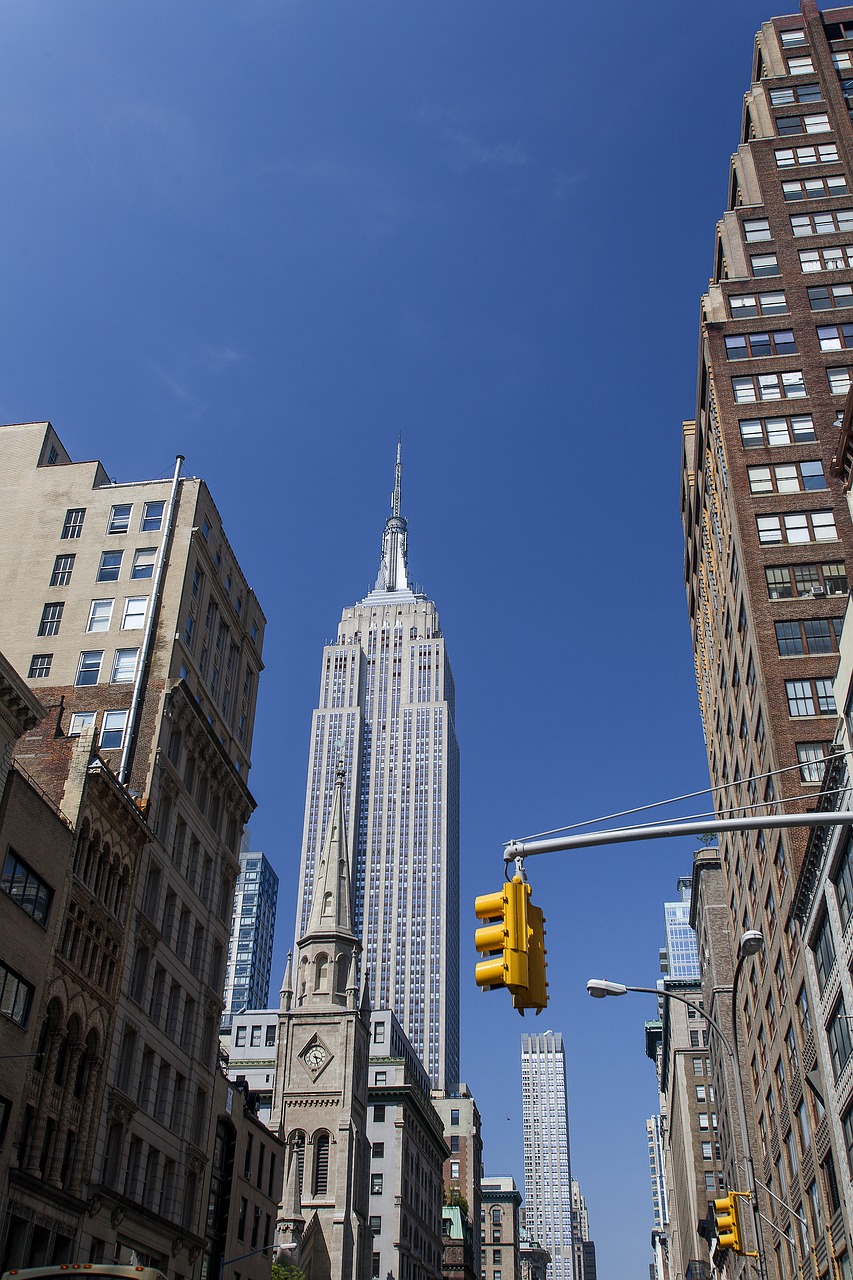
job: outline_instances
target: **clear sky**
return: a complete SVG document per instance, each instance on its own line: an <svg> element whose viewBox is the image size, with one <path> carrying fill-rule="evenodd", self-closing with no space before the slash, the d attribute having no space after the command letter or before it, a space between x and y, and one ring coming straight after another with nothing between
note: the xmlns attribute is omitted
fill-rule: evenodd
<svg viewBox="0 0 853 1280"><path fill-rule="evenodd" d="M645 997L593 1003L583 990L590 975L653 985L663 933L662 905L691 864L692 844L678 840L531 860L527 870L548 917L551 1005L536 1023L513 1014L504 993L479 994L473 986L473 896L501 884L503 840L707 786L683 585L679 498L680 422L694 413L698 299L711 274L715 223L723 211L757 28L792 0L583 4L535 0L4 0L0 89L2 422L50 418L74 458L98 457L119 480L170 474L177 451L210 483L235 550L269 617L251 784L259 805L251 833L282 876L273 993L292 934L311 707L317 698L321 650L345 607L364 595L375 577L398 432L402 431L411 571L439 607L456 678L462 769L463 1072L483 1111L486 1173L521 1178L520 1031L558 1029L566 1036L573 1166L586 1195L602 1280L646 1277L652 1221L644 1120L657 1107L653 1067L644 1057L643 1021L656 1013Z"/></svg>

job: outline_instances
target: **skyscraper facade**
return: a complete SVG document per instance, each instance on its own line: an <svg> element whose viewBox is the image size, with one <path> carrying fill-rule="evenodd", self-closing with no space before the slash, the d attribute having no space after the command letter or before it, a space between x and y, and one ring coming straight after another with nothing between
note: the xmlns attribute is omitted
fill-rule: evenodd
<svg viewBox="0 0 853 1280"><path fill-rule="evenodd" d="M264 1010L268 1006L274 931L279 882L277 874L264 854L243 848L240 854L240 871L236 882L226 978L223 1026L230 1026L234 1013L245 1009Z"/></svg>
<svg viewBox="0 0 853 1280"><path fill-rule="evenodd" d="M851 380L853 325L853 143L849 110L853 97L853 7L819 11L814 0L802 0L801 12L767 21L757 34L739 144L731 161L728 206L716 228L712 281L702 301L696 417L684 426L682 500L686 547L684 567L702 718L717 812L813 807L835 721L833 686L853 531L841 480L833 472L839 418ZM762 1185L787 1206L810 1206L818 1252L827 1250L825 1224L841 1239L836 1171L839 1158L804 1078L816 1063L801 933L793 907L806 844L802 832L760 832L723 834L720 852L733 955L746 928L763 931L764 955L746 962L740 989L741 1061L759 1180L759 1209L766 1217L776 1212ZM802 1252L798 1235L775 1232L769 1242L780 1277L797 1274ZM709 954L702 912L696 918L700 956ZM726 1125L737 1123L732 1099L717 1099L727 1113ZM711 1034L708 1050L718 1059L721 1047Z"/></svg>
<svg viewBox="0 0 853 1280"><path fill-rule="evenodd" d="M700 969L696 935L690 924L691 877L680 877L678 881L679 900L664 904L665 935L666 940L660 956L662 972L675 979L692 979L700 977Z"/></svg>
<svg viewBox="0 0 853 1280"><path fill-rule="evenodd" d="M322 833L328 821L338 760L345 761L347 824L354 851L353 881L355 926L362 939L372 1007L393 1010L437 1088L455 1088L459 1075L459 767L453 681L435 604L410 584L407 557L407 524L401 513L401 464L398 446L395 484L383 538L379 573L373 590L357 604L344 609L335 640L324 648L318 706L313 715L300 872L300 901L296 931L301 935L307 927Z"/></svg>
<svg viewBox="0 0 853 1280"><path fill-rule="evenodd" d="M549 1031L541 1035L522 1035L521 1052L526 1226L551 1255L548 1271L549 1280L573 1280L572 1185L568 1125L564 1042L561 1034Z"/></svg>

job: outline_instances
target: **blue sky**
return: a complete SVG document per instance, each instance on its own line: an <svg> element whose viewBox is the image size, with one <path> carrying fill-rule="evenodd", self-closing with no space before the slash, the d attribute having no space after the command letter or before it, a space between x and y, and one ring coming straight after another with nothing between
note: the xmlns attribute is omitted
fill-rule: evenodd
<svg viewBox="0 0 853 1280"><path fill-rule="evenodd" d="M211 485L233 545L269 617L255 746L253 846L265 849L282 876L274 990L292 932L309 729L323 643L375 576L398 431L403 435L411 572L438 603L456 677L462 768L463 1073L482 1106L487 1173L522 1175L519 1039L523 1024L502 995L473 988L473 895L499 886L504 840L707 786L684 595L679 507L680 422L694 412L698 298L707 283L758 25L792 3L566 5L498 0L135 0L6 0L0 107L2 270L0 418L6 422L50 418L75 458L99 457L119 480L170 474L176 451ZM567 1037L573 1165L585 1192L603 1280L646 1274L652 1221L643 1121L656 1107L653 1067L644 1058L643 1023L655 1010L640 997L592 1003L583 988L590 975L652 985L663 928L662 906L692 862L690 842L671 841L533 860L527 870L548 917L551 1005L535 1025Z"/></svg>

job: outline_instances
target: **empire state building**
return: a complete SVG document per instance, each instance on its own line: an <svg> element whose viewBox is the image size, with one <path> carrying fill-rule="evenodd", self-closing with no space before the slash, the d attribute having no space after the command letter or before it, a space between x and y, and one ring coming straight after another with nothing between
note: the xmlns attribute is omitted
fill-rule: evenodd
<svg viewBox="0 0 853 1280"><path fill-rule="evenodd" d="M409 584L406 519L401 515L401 453L398 445L394 487L375 586L363 600L343 610L335 641L324 648L318 706L313 714L300 871L300 901L296 934L304 934L310 914L315 872L332 803L337 761L343 759L346 771L347 829L352 834L354 923L363 943L363 960L373 1008L393 1008L437 1088L454 1089L459 1080L459 767L453 680L435 604Z"/></svg>

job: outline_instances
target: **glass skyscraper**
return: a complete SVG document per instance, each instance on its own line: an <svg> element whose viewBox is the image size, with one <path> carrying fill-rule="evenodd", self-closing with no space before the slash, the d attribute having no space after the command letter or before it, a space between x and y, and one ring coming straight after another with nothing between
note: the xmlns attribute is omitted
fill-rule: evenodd
<svg viewBox="0 0 853 1280"><path fill-rule="evenodd" d="M661 971L672 979L699 979L701 975L696 935L689 921L692 878L680 877L676 885L680 896L678 901L664 903L665 931L665 946L661 951Z"/></svg>
<svg viewBox="0 0 853 1280"><path fill-rule="evenodd" d="M274 929L279 883L278 876L263 853L251 852L245 846L240 852L240 871L235 888L225 994L225 1008L222 1021L223 1026L230 1027L234 1013L249 1009L262 1010L268 1006Z"/></svg>
<svg viewBox="0 0 853 1280"><path fill-rule="evenodd" d="M342 759L346 772L346 819L352 847L354 914L374 1009L392 1008L437 1088L455 1088L459 1077L459 768L453 681L435 604L410 585L407 558L407 526L400 509L401 461L398 445L395 484L383 537L380 569L373 590L356 605L344 608L335 640L324 648L318 708L313 713L301 861L297 936L306 930L323 833L329 816L337 762Z"/></svg>
<svg viewBox="0 0 853 1280"><path fill-rule="evenodd" d="M548 1031L541 1035L522 1035L522 1089L526 1226L551 1255L547 1280L573 1280L572 1185L568 1125L564 1043L561 1034Z"/></svg>

